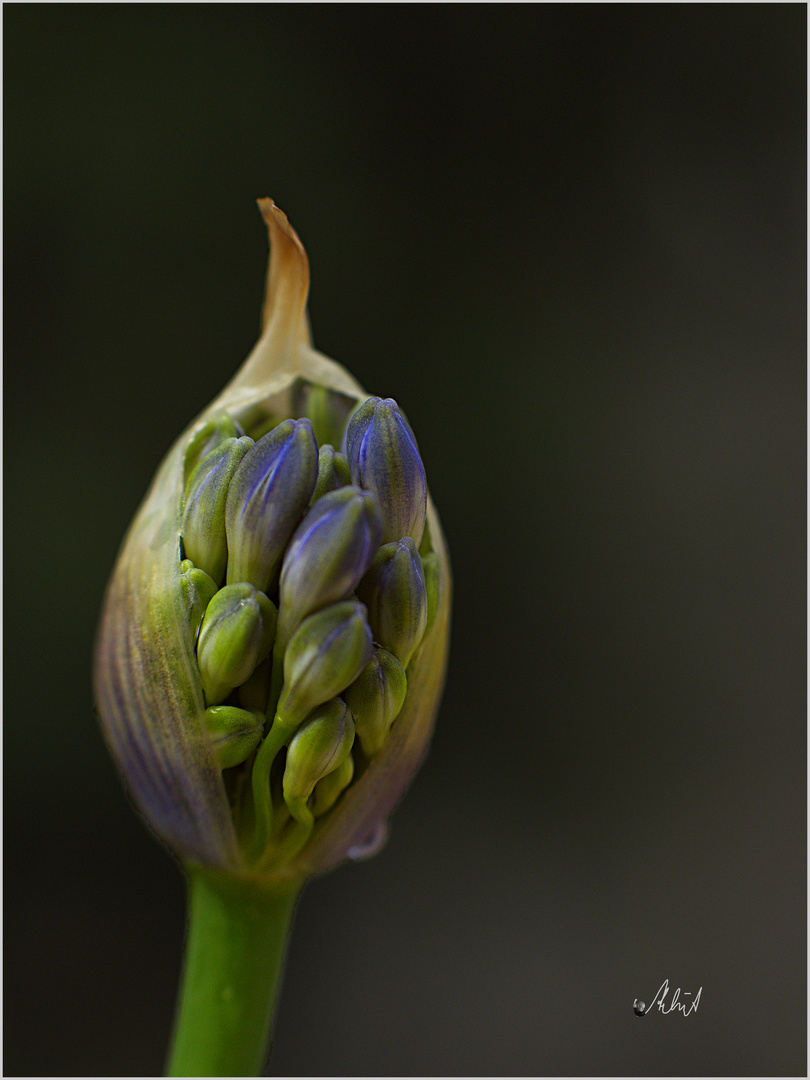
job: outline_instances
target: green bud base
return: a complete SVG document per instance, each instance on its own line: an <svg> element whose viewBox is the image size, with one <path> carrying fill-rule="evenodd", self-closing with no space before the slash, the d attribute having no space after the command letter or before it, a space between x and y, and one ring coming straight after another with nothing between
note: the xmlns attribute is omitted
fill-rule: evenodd
<svg viewBox="0 0 810 1080"><path fill-rule="evenodd" d="M167 1067L167 1076L259 1076L268 1056L271 1027L280 983L289 930L301 882L272 890L256 883L196 868L188 872L189 912L185 962L172 1046Z"/></svg>

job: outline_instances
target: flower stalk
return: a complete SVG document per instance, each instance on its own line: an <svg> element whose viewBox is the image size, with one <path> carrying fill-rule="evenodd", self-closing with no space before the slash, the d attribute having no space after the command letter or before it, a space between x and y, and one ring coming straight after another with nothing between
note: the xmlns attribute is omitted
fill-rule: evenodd
<svg viewBox="0 0 810 1080"><path fill-rule="evenodd" d="M299 888L294 882L281 889L268 889L265 885L196 868L188 874L189 918L184 969L167 1076L258 1076L267 1058L273 1016L280 986L287 940Z"/></svg>

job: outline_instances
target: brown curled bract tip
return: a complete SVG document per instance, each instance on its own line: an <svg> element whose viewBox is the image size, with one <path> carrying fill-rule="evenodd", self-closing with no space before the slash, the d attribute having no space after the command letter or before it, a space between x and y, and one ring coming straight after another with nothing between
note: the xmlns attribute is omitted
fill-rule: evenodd
<svg viewBox="0 0 810 1080"><path fill-rule="evenodd" d="M256 200L258 207L267 227L270 245L270 254L265 295L262 311L262 331L266 328L280 306L285 306L294 312L296 320L302 325L299 335L302 340L308 340L308 332L306 328L305 311L309 287L309 263L303 244L284 213L270 197L263 197Z"/></svg>

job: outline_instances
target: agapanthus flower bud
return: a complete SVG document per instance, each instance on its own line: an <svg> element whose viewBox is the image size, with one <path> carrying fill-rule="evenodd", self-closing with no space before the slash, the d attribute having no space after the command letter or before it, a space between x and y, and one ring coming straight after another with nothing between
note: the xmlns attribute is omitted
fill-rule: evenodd
<svg viewBox="0 0 810 1080"><path fill-rule="evenodd" d="M197 431L189 443L185 452L184 463L184 483L188 482L189 477L201 460L213 450L220 446L226 439L243 437L245 432L241 425L237 422L227 413L221 413L214 416Z"/></svg>
<svg viewBox="0 0 810 1080"><path fill-rule="evenodd" d="M258 746L263 734L264 714L226 705L217 705L208 708L203 716L219 766L223 769L236 767L244 762Z"/></svg>
<svg viewBox="0 0 810 1080"><path fill-rule="evenodd" d="M284 655L284 683L277 710L277 719L287 731L293 731L313 709L341 693L354 680L371 657L373 646L364 605L351 601L332 605L306 618L292 637Z"/></svg>
<svg viewBox="0 0 810 1080"><path fill-rule="evenodd" d="M353 757L349 753L338 768L322 778L316 785L311 798L311 808L313 816L317 818L323 815L332 808L342 793L350 784L354 776L355 767Z"/></svg>
<svg viewBox="0 0 810 1080"><path fill-rule="evenodd" d="M375 647L373 657L344 694L354 719L356 731L364 753L370 760L382 750L391 725L401 711L407 692L407 677L403 666L395 656L383 648Z"/></svg>
<svg viewBox="0 0 810 1080"><path fill-rule="evenodd" d="M369 398L352 416L346 431L346 453L353 483L374 492L380 504L384 520L383 543L396 541L408 535L419 547L425 526L427 491L425 472L413 433L394 399Z"/></svg>
<svg viewBox="0 0 810 1080"><path fill-rule="evenodd" d="M448 647L450 592L449 561L436 511L425 489L424 472L411 431L393 403L371 398L346 370L311 347L306 310L309 273L305 250L282 213L268 199L259 202L272 240L261 338L241 369L205 411L182 433L163 462L122 546L106 595L96 650L95 689L104 732L133 798L149 823L185 863L280 889L338 864L383 825L426 753L441 691ZM324 492L352 481L378 498L385 523L381 543L413 539L427 565L433 555L438 578L436 616L408 665L405 701L376 756L349 754L339 767L317 782L308 803L318 823L288 835L290 823L273 817L279 804L284 748L311 710L347 691L372 658L372 639L364 607L347 600L307 616L290 638L276 688L262 647L237 646L227 680L218 656L218 633L200 642L197 629L217 612L215 584L184 546L184 496L187 482L204 458L230 439L255 439L231 479L225 504L228 585L252 586L259 594L274 586L288 542L305 514L320 477ZM218 707L203 691L216 681L242 709L249 714L265 709L272 723L242 764L223 766L219 732L212 729L211 709ZM343 447L345 421L356 410L351 444L356 474L346 473L341 454L319 453L309 417L323 443ZM243 718L241 754L259 726Z"/></svg>
<svg viewBox="0 0 810 1080"><path fill-rule="evenodd" d="M206 608L217 591L218 586L210 576L187 559L181 563L181 577L180 581L183 597L187 605L189 626L195 643Z"/></svg>
<svg viewBox="0 0 810 1080"><path fill-rule="evenodd" d="M221 703L232 690L248 680L255 669L269 654L274 641L277 619L276 608L265 595L248 583L238 583L223 587L209 603L200 630L197 648L197 657L207 704L211 705Z"/></svg>
<svg viewBox="0 0 810 1080"><path fill-rule="evenodd" d="M351 484L351 480L348 462L344 455L335 451L334 447L330 444L320 445L319 456L318 478L309 504L312 505L328 492L342 487Z"/></svg>
<svg viewBox="0 0 810 1080"><path fill-rule="evenodd" d="M279 647L283 649L292 633L306 616L319 609L347 598L358 585L379 546L382 530L382 521L375 495L353 486L347 486L326 494L313 505L291 539L283 560L279 590L279 620L278 633Z"/></svg>
<svg viewBox="0 0 810 1080"><path fill-rule="evenodd" d="M423 638L428 614L427 598L421 559L412 540L407 537L398 542L386 544L379 549L358 588L357 596L368 608L369 623L375 641L396 656L406 668L413 654Z"/></svg>
<svg viewBox="0 0 810 1080"><path fill-rule="evenodd" d="M301 818L301 806L306 804L318 782L341 766L350 753L354 739L355 729L351 712L340 698L335 698L313 711L299 728L290 742L287 752L283 778L283 793L285 801L293 816Z"/></svg>
<svg viewBox="0 0 810 1080"><path fill-rule="evenodd" d="M310 418L319 446L330 445L337 447L342 445L347 422L356 405L354 397L336 391L329 387L299 380L293 388L292 405L295 415Z"/></svg>
<svg viewBox="0 0 810 1080"><path fill-rule="evenodd" d="M261 591L267 590L279 565L286 545L308 504L317 480L318 449L310 421L289 419L261 438L244 457L229 486L226 507L226 525L228 550L227 583L248 581Z"/></svg>
<svg viewBox="0 0 810 1080"><path fill-rule="evenodd" d="M203 458L192 472L186 486L183 517L183 542L186 555L219 585L224 579L227 557L225 510L228 487L237 468L250 448L254 445L253 440L247 437L227 439Z"/></svg>

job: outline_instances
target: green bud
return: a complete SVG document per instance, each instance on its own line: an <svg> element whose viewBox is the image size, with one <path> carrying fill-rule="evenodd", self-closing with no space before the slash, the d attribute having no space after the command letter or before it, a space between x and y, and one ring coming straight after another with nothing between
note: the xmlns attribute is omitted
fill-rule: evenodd
<svg viewBox="0 0 810 1080"><path fill-rule="evenodd" d="M317 782L338 768L350 753L355 733L351 712L339 697L317 708L305 721L292 738L288 748L283 779L283 790L284 798L293 816L298 817L298 807L306 804Z"/></svg>
<svg viewBox="0 0 810 1080"><path fill-rule="evenodd" d="M354 757L349 753L339 767L318 781L313 792L311 809L314 817L321 816L330 810L344 790L348 787L354 777Z"/></svg>
<svg viewBox="0 0 810 1080"><path fill-rule="evenodd" d="M367 605L369 622L375 642L394 654L405 668L424 635L428 611L426 590L421 560L412 539L406 537L400 541L383 545L376 554L357 590L358 598Z"/></svg>
<svg viewBox="0 0 810 1080"><path fill-rule="evenodd" d="M258 746L263 734L264 715L232 706L218 705L207 708L204 714L204 720L220 768L224 769L233 767L243 763Z"/></svg>
<svg viewBox="0 0 810 1080"><path fill-rule="evenodd" d="M211 577L202 570L194 566L191 560L182 561L180 583L184 599L187 605L189 625L195 644L206 608L217 591L217 586Z"/></svg>
<svg viewBox="0 0 810 1080"><path fill-rule="evenodd" d="M231 690L247 681L255 669L269 654L275 635L277 616L276 608L266 596L247 583L238 583L222 588L209 603L200 630L197 655L204 693L208 704L218 704L226 698Z"/></svg>
<svg viewBox="0 0 810 1080"><path fill-rule="evenodd" d="M192 438L186 450L184 460L184 485L200 461L229 438L239 438L245 435L243 428L226 413L220 413L209 420Z"/></svg>
<svg viewBox="0 0 810 1080"><path fill-rule="evenodd" d="M403 666L393 654L382 648L375 647L373 657L346 692L345 697L354 718L356 731L364 753L370 759L376 756L382 749L390 727L402 708L407 690L407 678Z"/></svg>
<svg viewBox="0 0 810 1080"><path fill-rule="evenodd" d="M330 444L334 446L341 446L347 422L355 404L355 399L322 385L315 384L300 379L293 388L292 405L295 415L303 416L310 419L319 445Z"/></svg>
<svg viewBox="0 0 810 1080"><path fill-rule="evenodd" d="M434 623L440 600L441 576L439 560L437 555L433 551L421 556L427 600L427 620L425 630L425 637Z"/></svg>
<svg viewBox="0 0 810 1080"><path fill-rule="evenodd" d="M318 479L310 502L310 506L327 493L352 483L347 459L343 454L336 452L332 445L326 444L319 447Z"/></svg>
<svg viewBox="0 0 810 1080"><path fill-rule="evenodd" d="M373 646L364 606L356 602L343 602L326 608L306 618L291 638L284 655L284 680L276 717L284 729L294 729L313 709L341 693L354 680L372 656Z"/></svg>
<svg viewBox="0 0 810 1080"><path fill-rule="evenodd" d="M186 556L208 573L218 585L224 577L227 561L227 549L225 509L229 485L240 463L253 444L253 440L245 436L238 439L227 439L202 459L191 474L185 489L183 515L183 542Z"/></svg>

